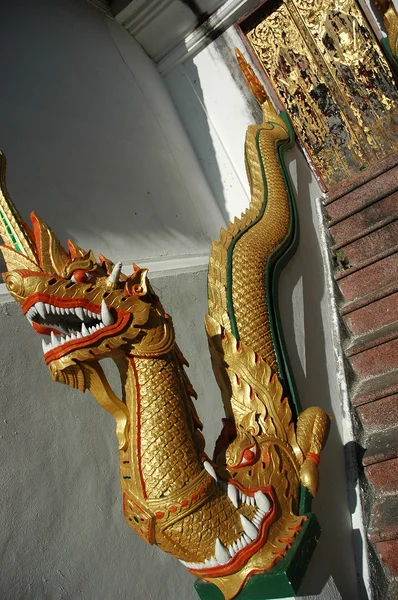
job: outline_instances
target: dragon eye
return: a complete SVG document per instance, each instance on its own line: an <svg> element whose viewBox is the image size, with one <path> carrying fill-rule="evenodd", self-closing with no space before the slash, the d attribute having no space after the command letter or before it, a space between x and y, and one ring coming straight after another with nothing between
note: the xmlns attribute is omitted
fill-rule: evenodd
<svg viewBox="0 0 398 600"><path fill-rule="evenodd" d="M233 467L238 468L248 466L254 463L257 457L257 448L256 444L251 445L253 446L247 447L242 451L239 462Z"/></svg>
<svg viewBox="0 0 398 600"><path fill-rule="evenodd" d="M71 280L76 283L86 283L94 279L94 276L89 272L82 269L78 269L73 272L73 273L71 277Z"/></svg>

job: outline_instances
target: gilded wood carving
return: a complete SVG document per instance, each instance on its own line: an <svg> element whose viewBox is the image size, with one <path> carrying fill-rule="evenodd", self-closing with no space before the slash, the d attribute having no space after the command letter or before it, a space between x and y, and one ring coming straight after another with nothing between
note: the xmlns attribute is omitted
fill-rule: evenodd
<svg viewBox="0 0 398 600"><path fill-rule="evenodd" d="M8 268L3 280L36 332L42 336L44 358L53 379L82 391L89 390L116 421L124 515L130 527L146 541L172 554L210 587L197 587L202 598L209 597L217 587L226 599L236 598L253 575L269 574L297 551L309 554L308 543L302 544L313 518L309 511L310 499L317 491L319 458L328 433L329 417L316 406L301 412L285 359L274 296L276 277L282 261L295 243L295 211L281 157L282 147L292 144L292 132L286 120L276 113L259 82L239 54L239 59L249 85L262 107L263 123L248 127L245 149L246 165L251 191L251 204L242 217L229 224L212 247L208 277L209 305L206 326L214 369L222 393L227 417L213 460L205 453L201 424L192 400L196 396L183 367L188 366L176 343L172 321L149 283L146 269L137 267L129 278L122 273L121 266L100 255L99 259L70 240L66 250L48 225L33 212L30 228L22 219L7 193L5 182L5 158L1 159L0 233L5 243L1 248ZM111 389L99 361L110 356L120 370L123 394L119 399ZM273 591L265 585L263 598Z"/></svg>
<svg viewBox="0 0 398 600"><path fill-rule="evenodd" d="M285 0L277 3L268 3L242 26L250 45L293 122L294 128L327 189L356 176L359 172L398 151L398 89L390 68L362 12L354 0ZM387 17L393 21L392 7ZM394 35L391 25L389 39Z"/></svg>

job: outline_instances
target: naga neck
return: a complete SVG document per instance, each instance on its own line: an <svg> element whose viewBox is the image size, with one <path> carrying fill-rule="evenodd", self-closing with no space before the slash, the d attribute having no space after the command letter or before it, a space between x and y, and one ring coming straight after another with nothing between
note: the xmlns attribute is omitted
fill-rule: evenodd
<svg viewBox="0 0 398 600"><path fill-rule="evenodd" d="M84 370L88 388L100 404L116 418L116 432L119 443L122 488L140 502L159 499L175 494L203 473L201 457L203 449L203 438L199 430L201 425L190 397L194 392L182 367L183 359L176 345L170 352L160 357L119 356L116 361L122 379L123 401L119 400L111 389L99 363L84 364Z"/></svg>

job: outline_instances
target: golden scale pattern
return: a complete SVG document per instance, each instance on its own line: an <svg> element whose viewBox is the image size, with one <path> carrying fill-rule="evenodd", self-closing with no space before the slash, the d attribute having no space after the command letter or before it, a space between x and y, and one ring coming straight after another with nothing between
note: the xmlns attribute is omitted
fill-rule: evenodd
<svg viewBox="0 0 398 600"><path fill-rule="evenodd" d="M145 481L146 490L150 498L159 498L181 488L193 477L200 474L202 469L193 443L187 445L186 441L190 436L187 424L187 415L181 400L183 393L178 375L175 370L179 367L167 357L166 359L151 359L135 358L140 390L140 435L142 442L141 450L142 460L142 470Z"/></svg>
<svg viewBox="0 0 398 600"><path fill-rule="evenodd" d="M226 294L227 282L226 268L228 248L234 237L242 231L259 216L264 200L265 191L261 166L255 142L256 135L259 130L266 129L260 133L260 146L263 159L267 164L268 201L264 216L257 225L250 228L235 245L233 256L233 270L232 277L233 303L238 330L241 338L264 358L276 372L277 367L272 338L269 326L267 300L265 286L265 273L266 259L286 235L289 227L289 211L286 192L275 152L276 141L287 137L286 126L269 105L269 116L265 107L264 119L269 118L279 124L275 128L275 135L270 136L270 125L249 126L246 138L247 161L250 165L249 179L251 186L252 199L248 210L242 215L241 219L235 218L234 223L229 223L227 230L221 230L219 241L213 242L208 275L209 314L227 330L231 331ZM251 310L247 311L247 302L250 302ZM281 137L281 128L284 133Z"/></svg>

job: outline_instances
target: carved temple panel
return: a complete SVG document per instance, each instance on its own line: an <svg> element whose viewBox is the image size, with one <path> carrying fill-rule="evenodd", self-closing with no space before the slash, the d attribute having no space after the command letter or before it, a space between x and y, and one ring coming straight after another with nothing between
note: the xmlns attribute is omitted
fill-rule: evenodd
<svg viewBox="0 0 398 600"><path fill-rule="evenodd" d="M398 88L390 67L363 13L354 0L288 0L266 3L240 25L255 55L291 119L296 132L324 188L330 189L357 176L362 171L390 155L398 152Z"/></svg>

